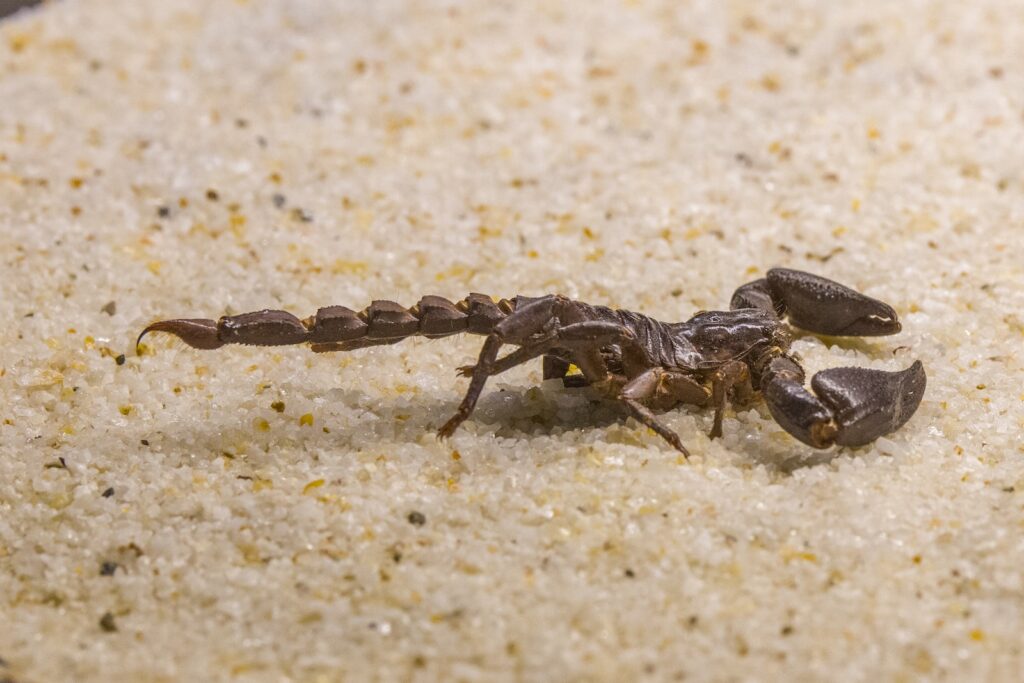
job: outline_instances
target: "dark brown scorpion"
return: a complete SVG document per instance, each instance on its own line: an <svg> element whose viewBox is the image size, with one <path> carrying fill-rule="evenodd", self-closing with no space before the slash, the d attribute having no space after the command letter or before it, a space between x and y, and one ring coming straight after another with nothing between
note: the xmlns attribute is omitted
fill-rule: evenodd
<svg viewBox="0 0 1024 683"><path fill-rule="evenodd" d="M688 456L679 436L659 422L652 411L684 404L715 407L711 438L721 436L726 398L743 403L759 390L775 420L794 437L815 448L864 445L901 427L915 412L925 391L926 375L920 360L899 372L850 367L828 369L813 375L810 392L804 385L805 373L790 350L791 335L783 317L802 330L829 336L875 336L895 334L902 329L894 310L888 305L828 279L800 271L778 268L734 291L729 311L702 311L685 322L667 323L630 311L592 305L555 295L494 300L487 295L473 294L455 304L439 296L425 296L411 309L380 299L358 313L341 305L322 308L304 321L285 311L269 310L211 319L172 319L149 324L138 339L153 331L170 332L197 349L214 349L229 343L265 346L310 343L314 352L346 351L395 343L416 334L432 339L466 332L487 336L475 365L457 369L472 381L455 415L438 430L439 437L448 438L473 411L487 378L541 356L544 379L561 378L566 386L589 386L623 403L631 415ZM498 352L505 343L519 347L499 359ZM581 373L569 374L573 364Z"/></svg>

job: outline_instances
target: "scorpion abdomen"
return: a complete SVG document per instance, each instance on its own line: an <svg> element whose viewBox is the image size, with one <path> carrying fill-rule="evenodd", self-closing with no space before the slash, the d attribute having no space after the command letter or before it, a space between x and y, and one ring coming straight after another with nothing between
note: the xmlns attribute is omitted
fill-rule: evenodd
<svg viewBox="0 0 1024 683"><path fill-rule="evenodd" d="M688 369L698 368L700 357L693 346L686 338L676 334L671 325L638 313L626 310L618 310L616 313L620 322L634 333L638 341L638 347L643 349L647 357L646 362L650 365Z"/></svg>

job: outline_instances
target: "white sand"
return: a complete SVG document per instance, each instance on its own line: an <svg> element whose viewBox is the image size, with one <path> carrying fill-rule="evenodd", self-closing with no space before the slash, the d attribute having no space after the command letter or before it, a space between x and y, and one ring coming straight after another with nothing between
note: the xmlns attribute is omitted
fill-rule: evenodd
<svg viewBox="0 0 1024 683"><path fill-rule="evenodd" d="M1024 4L1020 0L811 2L417 2L66 0L0 24L0 550L0 681L202 681L463 680L1018 680L1024 665L1024 371L1019 353L1024 335ZM561 293L675 320L727 303L732 290L775 264L814 270L894 304L905 325L901 336L832 345L811 337L796 344L810 370L848 363L895 370L921 358L930 376L922 408L905 428L867 448L819 453L802 446L772 423L763 404L726 415L724 440L709 442L710 413L682 408L664 416L695 454L689 462L615 409L541 380L539 363L491 383L474 418L446 445L432 436L466 388L453 369L474 359L481 338L421 341L345 355L313 355L303 348L195 350L154 335L143 358L132 355L134 336L152 319L284 308L303 316L334 302L358 308L381 296L412 304L422 295Z"/></svg>

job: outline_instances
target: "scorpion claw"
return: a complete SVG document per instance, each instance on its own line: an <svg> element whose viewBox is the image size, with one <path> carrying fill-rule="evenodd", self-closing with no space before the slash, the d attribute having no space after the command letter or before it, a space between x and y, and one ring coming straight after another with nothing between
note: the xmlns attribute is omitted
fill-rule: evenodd
<svg viewBox="0 0 1024 683"><path fill-rule="evenodd" d="M790 321L797 326L815 333L839 336L880 336L898 333L902 329L896 313L891 306L831 280L802 271L780 268L775 268L768 271L766 279L767 289L777 310L783 308Z"/></svg>
<svg viewBox="0 0 1024 683"><path fill-rule="evenodd" d="M175 335L191 347L206 350L215 349L225 345L218 335L218 325L216 321L208 319L175 319L155 322L144 329L137 339L136 348L138 354L138 348L144 336L151 332L167 332Z"/></svg>
<svg viewBox="0 0 1024 683"><path fill-rule="evenodd" d="M835 442L843 446L861 446L898 429L910 419L922 400L926 384L926 375L921 361L915 361L908 369L895 372L850 367L829 369L816 374L811 381L812 389L829 407L838 426Z"/></svg>
<svg viewBox="0 0 1024 683"><path fill-rule="evenodd" d="M922 363L918 360L905 370L894 372L852 367L834 368L817 373L811 380L812 395L802 384L802 372L796 375L791 371L796 365L786 359L779 359L771 370L773 374L764 388L764 394L771 414L784 429L799 440L816 448L826 448L834 444L853 447L861 446L898 429L910 419L921 402L926 384L926 375Z"/></svg>
<svg viewBox="0 0 1024 683"><path fill-rule="evenodd" d="M464 419L459 416L456 416L449 420L437 430L437 437L442 441L451 438L458 427L462 423Z"/></svg>
<svg viewBox="0 0 1024 683"><path fill-rule="evenodd" d="M731 301L731 309L756 308L779 317L786 316L796 326L818 334L838 336L883 336L900 332L901 326L896 313L891 306L829 279L798 270L775 268L768 271L766 277L746 284L736 290Z"/></svg>
<svg viewBox="0 0 1024 683"><path fill-rule="evenodd" d="M461 377L471 377L476 367L475 365L464 365L456 368L456 374Z"/></svg>

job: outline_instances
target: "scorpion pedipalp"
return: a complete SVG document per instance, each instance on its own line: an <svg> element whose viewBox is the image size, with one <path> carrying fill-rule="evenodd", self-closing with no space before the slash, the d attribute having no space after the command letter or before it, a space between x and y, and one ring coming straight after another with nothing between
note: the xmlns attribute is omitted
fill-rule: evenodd
<svg viewBox="0 0 1024 683"><path fill-rule="evenodd" d="M829 406L839 427L835 443L844 446L862 446L903 426L916 411L923 397L927 382L926 374L921 361L917 361L902 371L891 372L873 369L849 367L832 368L817 373L811 380L812 389Z"/></svg>
<svg viewBox="0 0 1024 683"><path fill-rule="evenodd" d="M909 420L922 400L926 385L926 375L920 360L901 371L892 372L865 368L847 367L834 368L818 372L811 380L812 393L803 386L802 370L798 375L791 367L796 364L789 359L780 358L773 361L768 376L762 381L762 390L771 414L784 429L799 440L816 448L826 448L834 444L853 447L862 446L898 429Z"/></svg>
<svg viewBox="0 0 1024 683"><path fill-rule="evenodd" d="M774 268L768 271L766 277L746 284L736 290L731 301L731 309L757 308L780 317L786 316L793 325L817 334L836 336L881 336L895 334L901 331L901 325L893 308L887 304L829 279L801 271L782 268Z"/></svg>
<svg viewBox="0 0 1024 683"><path fill-rule="evenodd" d="M815 333L839 336L883 336L901 332L901 324L894 309L887 304L829 279L801 271L781 268L775 268L768 271L766 278L773 300L782 303L788 318L794 325Z"/></svg>

